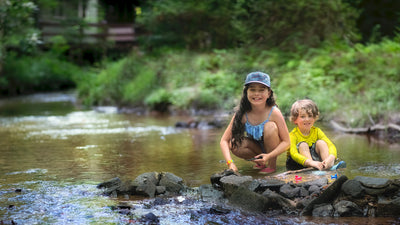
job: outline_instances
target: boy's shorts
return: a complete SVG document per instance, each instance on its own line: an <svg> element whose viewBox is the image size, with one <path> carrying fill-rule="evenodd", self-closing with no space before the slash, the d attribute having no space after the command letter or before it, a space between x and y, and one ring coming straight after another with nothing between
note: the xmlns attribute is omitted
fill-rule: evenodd
<svg viewBox="0 0 400 225"><path fill-rule="evenodd" d="M302 165L295 162L289 154L289 155L286 162L286 169L289 170L297 170L307 168ZM316 145L314 142L310 148L309 148L311 156L314 161L323 161L317 153L315 147L316 149ZM304 142L301 142L297 144L297 150L299 149L299 145Z"/></svg>

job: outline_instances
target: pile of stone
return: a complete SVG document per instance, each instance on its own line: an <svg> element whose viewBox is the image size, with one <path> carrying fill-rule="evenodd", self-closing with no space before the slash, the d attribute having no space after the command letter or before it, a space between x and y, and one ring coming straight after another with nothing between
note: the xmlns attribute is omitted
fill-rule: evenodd
<svg viewBox="0 0 400 225"><path fill-rule="evenodd" d="M358 176L350 180L345 176L338 177L333 183L329 183L326 177L302 183L285 182L274 178L254 179L250 176L242 176L230 170L226 170L211 176L211 184L206 184L196 188L188 188L184 183L183 179L171 173L165 172L160 173L156 172L145 173L137 177L134 181L122 182L119 178L115 178L98 185L98 188L102 188L105 194L115 197L119 195L139 195L153 198L185 195L186 190L198 190L199 198L203 201L222 205L225 204L252 212L260 212L265 213L273 211L279 213L286 214L324 217L355 216L369 216L373 217L384 216L399 216L400 208L400 179L375 178Z"/></svg>
<svg viewBox="0 0 400 225"><path fill-rule="evenodd" d="M327 178L323 178L298 184L293 182L287 183L273 178L259 179L255 180L248 176L241 176L231 171L227 170L218 174L214 174L211 178L211 183L210 187L223 193L223 197L227 199L229 203L243 208L247 210L265 212L272 210L280 210L284 213L305 215L320 216L399 216L400 208L400 179L375 178L358 176L351 180L345 176L341 176L334 182L329 184Z"/></svg>
<svg viewBox="0 0 400 225"><path fill-rule="evenodd" d="M171 173L167 172L149 172L139 175L134 181L128 181L122 182L118 177L102 183L97 186L98 188L103 189L104 195L115 197L123 195L138 195L152 198L157 195L172 196L177 195L184 191L187 187L184 183L183 179Z"/></svg>

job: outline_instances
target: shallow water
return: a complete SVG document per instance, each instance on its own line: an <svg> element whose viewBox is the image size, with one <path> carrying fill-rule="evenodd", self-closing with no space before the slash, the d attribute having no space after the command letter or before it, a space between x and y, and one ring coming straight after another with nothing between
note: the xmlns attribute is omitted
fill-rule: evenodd
<svg viewBox="0 0 400 225"><path fill-rule="evenodd" d="M144 172L167 171L183 178L188 186L195 187L210 183L209 178L213 174L226 168L219 146L219 139L224 129L178 129L173 126L177 121L189 121L190 117L170 116L152 116L117 114L115 108L103 108L99 111L93 110L83 110L75 106L74 94L68 93L55 93L0 100L0 107L0 200L0 221L13 221L19 224L49 223L54 224L86 224L90 223L115 224L132 222L132 216L122 215L112 210L110 206L121 204L121 200L105 197L95 188L98 183L118 176L123 180L133 179ZM325 128L326 133L337 146L339 158L347 162L346 174L350 179L359 175L392 178L399 178L400 170L400 147L370 141L367 137L337 133ZM176 209L160 209L158 213L165 212L161 224L176 224L180 223L203 224L211 219L209 215L196 217L198 221L192 221L181 213L191 207L195 211L208 206L197 203L189 206L176 203ZM326 223L350 223L343 219L326 220L311 218L303 218L275 216L268 219L257 216L250 216L255 221L269 223L295 224L300 223ZM242 174L262 178L252 167L250 162L234 158ZM278 172L285 172L285 155L278 157ZM232 212L238 224L247 223L239 219L243 214ZM399 220L393 218L388 218L378 223L394 223ZM224 220L219 217L212 220L224 224ZM137 206L137 215L145 212Z"/></svg>

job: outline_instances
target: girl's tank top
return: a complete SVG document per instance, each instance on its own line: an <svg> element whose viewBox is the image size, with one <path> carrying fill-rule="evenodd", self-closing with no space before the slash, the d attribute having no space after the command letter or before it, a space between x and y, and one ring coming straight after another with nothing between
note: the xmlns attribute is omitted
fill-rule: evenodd
<svg viewBox="0 0 400 225"><path fill-rule="evenodd" d="M264 127L265 123L267 123L268 122L273 110L276 107L274 106L272 107L267 119L261 123L255 126L249 123L247 113L245 114L246 118L245 129L245 136L248 137L252 138L258 141L262 140Z"/></svg>

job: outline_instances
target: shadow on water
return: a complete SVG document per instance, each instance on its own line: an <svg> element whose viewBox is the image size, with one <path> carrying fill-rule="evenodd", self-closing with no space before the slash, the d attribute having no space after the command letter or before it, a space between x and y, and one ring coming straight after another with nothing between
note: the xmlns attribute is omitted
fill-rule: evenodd
<svg viewBox="0 0 400 225"><path fill-rule="evenodd" d="M101 112L90 110L81 110L75 106L75 99L72 93L56 93L0 100L0 153L0 221L13 221L19 224L46 223L71 224L102 223L126 223L134 221L135 216L116 213L109 206L118 204L121 200L103 197L96 188L96 184L115 177L119 177L124 180L132 180L142 173L154 171L160 172L167 171L183 178L188 186L195 187L210 183L209 178L213 174L226 168L218 143L224 129L180 129L173 127L177 121L186 121L190 118L175 116L146 116L117 114L115 108ZM326 128L327 134L337 146L339 158L347 162L346 175L350 178L361 175L375 177L398 178L400 171L400 147L371 142L364 136L348 135L333 132ZM212 221L223 224L261 224L280 223L287 224L310 223L353 223L355 219L329 219L271 215L267 218L263 215L245 215L241 212L232 211L227 215L200 214L207 206L199 201L193 201L189 206L181 202L174 203L174 208L156 210L162 217L165 224L202 224ZM242 174L262 178L253 168L250 162L234 158ZM136 203L134 212L138 214L145 213L146 200ZM278 157L278 172L285 172L285 155ZM393 224L393 218L375 218L379 224ZM232 217L237 218L233 221L224 221Z"/></svg>

